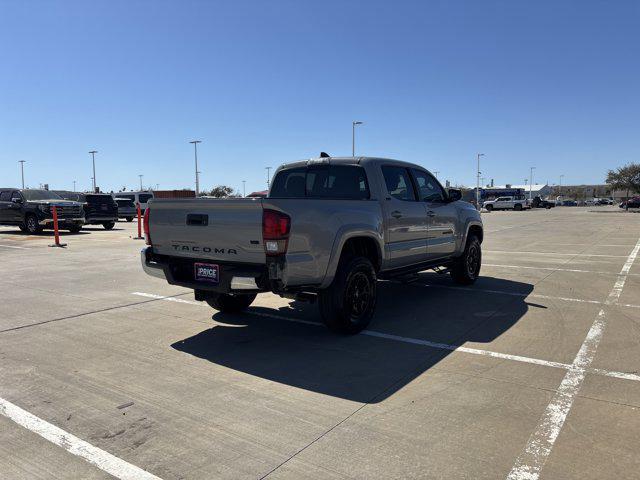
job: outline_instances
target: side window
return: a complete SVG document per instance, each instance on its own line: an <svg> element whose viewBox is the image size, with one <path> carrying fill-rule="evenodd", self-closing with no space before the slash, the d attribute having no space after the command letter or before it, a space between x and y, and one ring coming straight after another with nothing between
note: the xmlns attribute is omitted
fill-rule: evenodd
<svg viewBox="0 0 640 480"><path fill-rule="evenodd" d="M415 201L415 194L413 188L407 169L403 167L387 166L382 166L382 172L384 177L387 190L390 196L397 199L405 201Z"/></svg>
<svg viewBox="0 0 640 480"><path fill-rule="evenodd" d="M273 179L269 196L276 198L305 198L306 172L306 168L294 168L292 169L281 170Z"/></svg>
<svg viewBox="0 0 640 480"><path fill-rule="evenodd" d="M153 199L153 195L149 194L139 194L138 198L140 203L147 203L152 197Z"/></svg>
<svg viewBox="0 0 640 480"><path fill-rule="evenodd" d="M432 176L426 172L420 170L412 169L412 173L414 176L418 190L420 200L430 202L442 202L446 199L445 194L442 188Z"/></svg>
<svg viewBox="0 0 640 480"><path fill-rule="evenodd" d="M22 199L22 196L20 192L16 191L14 191L11 196L11 201L13 201L13 199Z"/></svg>
<svg viewBox="0 0 640 480"><path fill-rule="evenodd" d="M5 191L7 190L0 192L0 201L5 201L7 202L11 200L11 191Z"/></svg>

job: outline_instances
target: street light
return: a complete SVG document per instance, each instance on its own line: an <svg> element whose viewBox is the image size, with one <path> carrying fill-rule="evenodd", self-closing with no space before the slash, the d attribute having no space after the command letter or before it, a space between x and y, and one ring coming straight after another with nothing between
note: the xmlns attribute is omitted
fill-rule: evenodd
<svg viewBox="0 0 640 480"><path fill-rule="evenodd" d="M203 143L199 140L195 140L188 142L194 145L195 170L195 182L196 198L199 194L199 174L198 167L197 148L197 144L199 143Z"/></svg>
<svg viewBox="0 0 640 480"><path fill-rule="evenodd" d="M26 188L25 187L24 178L24 163L27 161L23 160L20 160L19 162L21 165L21 169L22 185L22 189Z"/></svg>
<svg viewBox="0 0 640 480"><path fill-rule="evenodd" d="M434 174L437 180L438 177L438 173L439 175L440 171L433 171Z"/></svg>
<svg viewBox="0 0 640 480"><path fill-rule="evenodd" d="M481 157L485 155L482 153L478 153L477 156L477 185L476 196L477 210L479 211L481 210L480 201L480 174L481 176L480 167L480 157Z"/></svg>
<svg viewBox="0 0 640 480"><path fill-rule="evenodd" d="M94 150L89 152L92 156L93 172L92 182L93 188L93 193L96 193L96 181L95 162L95 153L97 153L98 152Z"/></svg>
<svg viewBox="0 0 640 480"><path fill-rule="evenodd" d="M77 191L76 190L76 182L77 181L73 180L73 192Z"/></svg>
<svg viewBox="0 0 640 480"><path fill-rule="evenodd" d="M246 180L242 180L243 188L243 198L246 197Z"/></svg>
<svg viewBox="0 0 640 480"><path fill-rule="evenodd" d="M352 121L352 157L355 157L355 126L357 125L361 125L364 123L360 121Z"/></svg>
<svg viewBox="0 0 640 480"><path fill-rule="evenodd" d="M140 182L140 191L143 191L143 185L142 181L143 175L141 174L137 175L139 176Z"/></svg>
<svg viewBox="0 0 640 480"><path fill-rule="evenodd" d="M532 194L533 176L533 170L537 169L535 168L537 167L530 167L530 174L529 193L529 199L531 202L532 198Z"/></svg>
<svg viewBox="0 0 640 480"><path fill-rule="evenodd" d="M264 168L267 170L267 189L271 188L270 187L270 169L273 168L269 166Z"/></svg>

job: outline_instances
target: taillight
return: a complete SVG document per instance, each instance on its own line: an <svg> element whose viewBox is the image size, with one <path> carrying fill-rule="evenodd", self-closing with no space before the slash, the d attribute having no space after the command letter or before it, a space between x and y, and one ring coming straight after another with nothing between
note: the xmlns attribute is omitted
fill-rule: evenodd
<svg viewBox="0 0 640 480"><path fill-rule="evenodd" d="M149 228L149 224L150 208L146 208L143 219L143 228L145 239L146 244L148 245L152 245L151 240Z"/></svg>
<svg viewBox="0 0 640 480"><path fill-rule="evenodd" d="M288 239L290 230L291 220L289 216L281 212L274 210L265 209L263 212L263 220L262 224L264 248L267 255L278 255L286 253L288 245Z"/></svg>

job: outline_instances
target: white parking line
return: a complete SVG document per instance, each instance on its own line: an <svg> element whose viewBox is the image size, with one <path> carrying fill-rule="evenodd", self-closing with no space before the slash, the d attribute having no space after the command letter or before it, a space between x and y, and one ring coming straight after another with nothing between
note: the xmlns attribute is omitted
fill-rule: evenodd
<svg viewBox="0 0 640 480"><path fill-rule="evenodd" d="M561 256L584 257L597 257L620 258L627 258L627 256L623 255L592 254L576 253L568 253L546 252L522 251L515 251L487 250L483 250L483 253L489 253L512 254L526 254L548 256Z"/></svg>
<svg viewBox="0 0 640 480"><path fill-rule="evenodd" d="M491 264L482 262L482 266L503 268L522 269L539 270L552 271L567 272L586 273L590 273L610 275L620 275L614 272L596 271L580 269L573 269L553 267L524 266L520 265ZM636 273L629 273L626 275L640 275Z"/></svg>
<svg viewBox="0 0 640 480"><path fill-rule="evenodd" d="M72 454L78 456L114 477L121 480L161 480L160 478L111 454L92 445L65 431L45 421L10 402L0 397L0 414L58 446Z"/></svg>
<svg viewBox="0 0 640 480"><path fill-rule="evenodd" d="M523 451L517 459L506 479L510 480L537 480L549 456L584 381L587 372L590 368L603 335L607 321L607 317L604 307L599 312L576 356L551 401L544 412L536 429L531 435ZM640 250L640 238L626 261L605 303L607 305L616 304L621 295L629 272Z"/></svg>
<svg viewBox="0 0 640 480"><path fill-rule="evenodd" d="M508 354L492 351L465 347L394 335L369 330L365 330L360 333L369 336L376 337L434 348L485 356L550 367L569 369L571 365L564 363ZM281 320L294 323L317 326L323 326L320 322L311 321L262 312L248 311L246 313L250 315ZM628 380L640 381L640 375L633 374L622 372L617 372L600 369L590 369L589 372L599 375ZM185 300L171 297L140 292L132 292L133 295L173 302L193 305L201 307L205 305L201 302Z"/></svg>
<svg viewBox="0 0 640 480"><path fill-rule="evenodd" d="M26 250L30 248L24 247L16 246L0 244L1 249L2 248L17 249L21 249Z"/></svg>

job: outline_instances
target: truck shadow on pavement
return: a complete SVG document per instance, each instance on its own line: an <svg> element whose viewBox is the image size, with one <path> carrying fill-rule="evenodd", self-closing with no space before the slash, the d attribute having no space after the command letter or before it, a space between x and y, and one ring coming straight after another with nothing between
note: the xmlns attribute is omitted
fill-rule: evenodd
<svg viewBox="0 0 640 480"><path fill-rule="evenodd" d="M499 337L516 323L531 307L546 308L540 305L527 303L525 297L534 287L530 284L483 276L473 287L456 288L447 275L422 274L414 283L379 282L377 313L368 329L373 335L365 333L353 336L342 336L331 333L322 324L316 305L294 301L279 310L252 306L245 314L235 315L215 314L212 319L221 324L172 345L175 349L228 368L290 386L359 402L374 403L382 401L451 354L452 350L411 343L415 340L458 346L471 342L488 343ZM401 337L396 339L373 336L377 333Z"/></svg>

